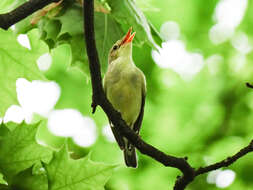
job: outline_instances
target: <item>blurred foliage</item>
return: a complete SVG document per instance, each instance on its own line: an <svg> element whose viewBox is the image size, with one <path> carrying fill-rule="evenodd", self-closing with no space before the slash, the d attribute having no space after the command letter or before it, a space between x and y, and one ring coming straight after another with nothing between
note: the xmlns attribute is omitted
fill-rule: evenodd
<svg viewBox="0 0 253 190"><path fill-rule="evenodd" d="M1 106L0 109L0 116L3 116L5 112L10 105L17 104L16 87L16 80L21 77L26 78L29 80L33 80L38 79L45 80L45 78L36 65L34 64L39 57L44 53L48 51L47 45L41 41L37 39L38 34L37 30L30 31L27 35L31 42L30 44L31 50L21 46L13 36L12 31L6 31L0 30L0 37L1 35L0 41L1 45L0 54L0 73L1 71L0 78L0 83L1 87L0 96L1 96L0 101Z"/></svg>
<svg viewBox="0 0 253 190"><path fill-rule="evenodd" d="M88 156L84 158L76 160L70 159L68 156L67 147L65 146L58 152L54 153L54 156L50 163L45 165L47 173L50 186L50 189L54 190L59 189L67 190L76 189L104 189L105 184L110 177L115 166L92 162Z"/></svg>
<svg viewBox="0 0 253 190"><path fill-rule="evenodd" d="M29 126L24 123L18 126L13 125L10 127L3 125L1 127L1 131L5 131L4 135L0 141L0 149L1 147L0 153L1 157L0 158L0 168L6 179L6 180L10 181L16 174L25 169L28 168L37 162L40 161L48 162L52 156L52 151L42 146L37 143L35 138L37 130L38 124L33 125ZM31 154L31 149L32 151L33 154ZM12 130L9 129L12 128Z"/></svg>
<svg viewBox="0 0 253 190"><path fill-rule="evenodd" d="M131 0L112 0L104 1L97 1L98 7L106 5L108 12L104 13L99 7L95 17L96 40L103 73L107 70L107 54L112 44L124 35L130 25L137 32L133 52L133 58L137 66L145 73L147 81L147 100L141 134L143 139L166 153L177 156L188 156L190 162L195 168L211 164L235 153L252 139L253 133L252 125L253 121L253 90L245 87L245 82L252 81L253 69L253 57L252 53L245 55L245 62L239 67L235 56L240 54L228 41L218 45L213 44L209 38L209 30L214 24L213 16L218 0L207 1L199 0L173 0L167 1L145 0L136 0L136 4ZM124 166L122 154L116 144L108 141L102 134L102 127L108 123L106 116L99 107L94 115L91 114L91 85L89 77L87 57L85 50L85 43L83 38L82 9L81 4L70 0L63 0L59 13L55 16L46 15L40 19L36 25L30 25L31 16L17 24L14 32L0 30L0 116L3 117L6 110L11 104L19 104L16 97L15 82L17 78L22 77L32 80L38 79L55 81L61 86L61 96L56 105L55 109L72 108L77 109L84 115L92 117L95 121L98 129L98 138L95 144L88 148L83 148L75 145L71 138L67 140L68 147L72 152L72 157L79 158L90 153L91 160L113 165L120 163L105 186L105 190L135 190L172 189L176 178L181 173L177 170L165 167L145 155L138 154L139 164L138 169L129 169ZM66 143L66 139L52 135L47 128L47 121L43 119L41 123L29 128L24 124L11 128L1 125L0 130L0 171L9 184L17 185L20 189L25 188L20 182L24 181L31 182L31 189L38 179L38 184L45 179L45 173L35 174L36 165L40 159L21 164L11 164L11 160L26 153L25 149L15 149L15 143L23 143L23 139L18 134L27 138L26 143L34 142L36 156L40 155L41 146L35 143L35 131L37 140L41 140L54 149L59 149ZM159 45L161 41L157 32L165 21L176 21L180 27L181 33L181 39L186 45L187 50L203 54L205 60L214 55L220 55L223 59L209 63L205 62L201 71L191 80L185 81L176 73L169 69L159 68L154 62L151 56L151 51L154 46L155 40ZM230 167L236 174L235 181L229 186L229 190L251 190L253 186L253 174L252 153L241 159ZM87 157L75 160L66 157L66 151L63 147L60 152L54 153L54 157L49 165L43 164L49 174L49 180L56 185L51 186L52 190L62 182L52 180L55 176L50 174L58 162L67 167L77 167L81 170L86 168ZM246 33L251 43L253 36L253 2L248 0L248 6L241 24L235 29ZM36 58L49 50L53 60L50 69L44 72L39 71L36 65ZM219 189L215 185L206 183L207 174L197 178L187 189L192 190L200 189L211 190ZM0 0L0 12L6 12L24 1L16 0ZM27 33L31 44L31 50L27 50L17 43L16 38L19 33ZM71 179L76 176L75 171L66 171ZM109 176L98 183L104 185ZM11 165L4 165L7 159ZM107 167L103 163L100 167ZM28 136L24 135L29 132Z"/></svg>

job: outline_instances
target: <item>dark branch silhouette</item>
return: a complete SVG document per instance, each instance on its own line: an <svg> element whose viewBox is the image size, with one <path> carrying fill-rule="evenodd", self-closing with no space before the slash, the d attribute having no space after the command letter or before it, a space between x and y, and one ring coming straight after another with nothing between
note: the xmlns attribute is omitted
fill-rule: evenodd
<svg viewBox="0 0 253 190"><path fill-rule="evenodd" d="M118 112L114 110L112 106L105 96L102 86L102 80L101 76L99 60L95 43L94 24L94 7L93 0L89 1L86 1L84 7L84 25L86 46L89 62L93 94L92 105L94 112L97 105L100 105L109 118L122 134L130 140L142 154L146 154L164 165L177 168L182 171L183 175L182 177L178 177L173 190L183 190L189 183L193 181L195 177L201 174L223 167L229 166L238 159L245 155L253 150L252 142L246 147L241 150L235 155L215 164L195 170L191 167L185 158L178 158L173 156L167 155L154 147L150 145L145 142L129 128L123 120Z"/></svg>
<svg viewBox="0 0 253 190"><path fill-rule="evenodd" d="M114 110L114 109L110 103L107 99L104 93L102 85L102 81L100 67L98 56L95 43L94 24L94 7L93 0L89 1L85 1L84 12L84 26L86 46L89 63L91 78L93 94L93 101L92 105L93 109L98 105L102 107L102 108L114 125L114 126L118 128L120 132L130 140L136 147L142 153L150 156L164 165L178 168L184 173L188 176L192 176L193 170L184 158L179 158L172 156L167 155L159 150L143 141L136 133L129 128L121 117L120 113Z"/></svg>
<svg viewBox="0 0 253 190"><path fill-rule="evenodd" d="M249 145L242 149L234 155L214 164L204 167L200 167L200 168L194 171L194 175L193 179L187 179L183 176L178 178L174 187L174 190L182 190L198 176L202 174L207 173L211 171L216 170L223 167L227 167L229 166L242 157L251 152L253 152L253 139L249 144Z"/></svg>
<svg viewBox="0 0 253 190"><path fill-rule="evenodd" d="M187 158L180 158L166 154L149 144L145 142L134 132L129 128L121 117L120 113L115 110L107 99L104 93L102 85L102 80L98 55L95 43L94 22L94 4L93 0L86 0L84 6L84 27L85 39L91 77L93 97L92 95L92 103L93 113L94 113L98 104L103 109L107 116L123 135L142 153L150 157L166 166L177 168L184 174L178 177L174 186L174 190L184 190L186 186L194 180L198 176L205 173L224 167L226 167L232 164L236 161L250 152L253 152L253 141L247 146L234 155L214 164L204 167L202 167L196 170L187 162ZM58 2L60 0L30 0L9 13L0 14L0 27L6 30L12 25L16 23L49 4L54 2ZM246 83L246 86L252 89L253 87L250 83Z"/></svg>
<svg viewBox="0 0 253 190"><path fill-rule="evenodd" d="M29 1L23 4L12 11L8 13L2 14L0 14L0 28L7 30L9 27L18 22L22 20L28 16L32 14L38 10L41 9L47 5L51 3L61 1L59 0L29 0Z"/></svg>
<svg viewBox="0 0 253 190"><path fill-rule="evenodd" d="M195 174L198 175L221 168L222 167L226 167L232 164L240 158L253 151L253 139L248 146L242 149L237 153L231 157L229 157L225 159L220 162L218 162L214 164L201 168L200 168L197 170L196 170Z"/></svg>
<svg viewBox="0 0 253 190"><path fill-rule="evenodd" d="M253 88L253 85L248 82L247 81L246 86L249 88Z"/></svg>

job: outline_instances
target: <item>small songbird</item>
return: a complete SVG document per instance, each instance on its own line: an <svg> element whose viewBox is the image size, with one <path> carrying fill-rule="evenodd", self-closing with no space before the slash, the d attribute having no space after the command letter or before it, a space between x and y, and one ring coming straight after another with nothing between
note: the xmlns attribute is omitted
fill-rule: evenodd
<svg viewBox="0 0 253 190"><path fill-rule="evenodd" d="M130 28L126 35L120 40L115 43L110 50L108 57L108 69L105 75L104 80L104 89L106 96L116 110L121 113L122 118L130 128L136 132L136 134L139 134L144 112L144 108L146 91L146 82L145 77L142 71L136 67L133 61L132 56L132 41L135 35L135 31L132 35L132 28ZM118 130L114 127L112 123L110 122L111 129L119 146L124 153L125 164L129 167L137 168L137 162L135 148L127 139L120 134Z"/></svg>

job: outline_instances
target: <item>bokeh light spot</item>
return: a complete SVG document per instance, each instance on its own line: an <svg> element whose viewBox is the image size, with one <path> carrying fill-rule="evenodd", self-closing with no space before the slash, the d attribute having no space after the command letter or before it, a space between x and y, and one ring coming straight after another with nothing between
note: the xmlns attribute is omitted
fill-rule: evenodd
<svg viewBox="0 0 253 190"><path fill-rule="evenodd" d="M23 78L19 78L16 82L16 86L17 96L19 102L22 108L27 112L32 113L36 113L46 117L51 110L52 110L59 98L60 94L60 88L58 84L54 82L47 82L43 81L35 80L31 82Z"/></svg>
<svg viewBox="0 0 253 190"><path fill-rule="evenodd" d="M235 176L236 176L234 171L228 169L223 171L222 171L218 173L216 180L216 186L220 188L225 188L231 185L233 182L235 178Z"/></svg>
<svg viewBox="0 0 253 190"><path fill-rule="evenodd" d="M209 37L212 42L212 43L217 44L223 43L232 37L236 28L241 22L244 16L247 7L248 1L246 0L220 0L216 7L214 15L214 19L216 23L214 26L212 26L209 32Z"/></svg>
<svg viewBox="0 0 253 190"><path fill-rule="evenodd" d="M248 54L252 49L252 47L250 43L249 42L248 38L246 34L242 32L237 32L239 33L235 34L231 40L231 43L234 48L239 52L243 54Z"/></svg>
<svg viewBox="0 0 253 190"><path fill-rule="evenodd" d="M37 59L37 64L40 70L43 71L47 71L50 67L52 63L52 58L50 54L48 53L46 53L42 55Z"/></svg>
<svg viewBox="0 0 253 190"><path fill-rule="evenodd" d="M160 29L160 33L162 38L163 38L164 41L166 41L174 39L178 39L180 35L180 29L177 23L173 21L169 21L164 23L163 24Z"/></svg>
<svg viewBox="0 0 253 190"><path fill-rule="evenodd" d="M202 55L198 53L193 53L186 51L185 46L183 42L179 40L171 40L166 42L162 43L162 48L159 49L159 51L153 50L152 52L152 56L157 65L162 68L169 68L180 75L183 79L188 80L192 79L193 76L199 72L202 68L204 64L204 60Z"/></svg>
<svg viewBox="0 0 253 190"><path fill-rule="evenodd" d="M13 105L9 107L6 112L3 121L4 119L4 123L11 122L20 123L25 119L25 115L24 111L20 106L16 105Z"/></svg>
<svg viewBox="0 0 253 190"><path fill-rule="evenodd" d="M216 179L218 175L221 171L222 170L215 170L210 172L209 172L207 176L207 183L211 184L215 184L216 183Z"/></svg>
<svg viewBox="0 0 253 190"><path fill-rule="evenodd" d="M22 34L18 35L17 39L19 43L19 44L28 49L31 50L30 42L27 35L25 34Z"/></svg>
<svg viewBox="0 0 253 190"><path fill-rule="evenodd" d="M90 146L94 143L95 143L97 137L96 128L95 122L90 118L89 117L85 117L78 111L74 109L64 109L60 110L54 110L49 114L48 121L48 127L50 131L54 134L58 136L68 137L72 137L76 144L86 147L86 146Z"/></svg>
<svg viewBox="0 0 253 190"><path fill-rule="evenodd" d="M110 142L115 142L115 139L110 126L109 124L107 125L105 125L102 130L102 133L103 135L106 139L107 140Z"/></svg>

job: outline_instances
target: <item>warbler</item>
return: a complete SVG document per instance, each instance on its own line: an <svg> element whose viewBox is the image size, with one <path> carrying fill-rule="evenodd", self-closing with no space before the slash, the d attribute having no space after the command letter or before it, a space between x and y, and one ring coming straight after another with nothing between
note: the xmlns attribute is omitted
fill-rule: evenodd
<svg viewBox="0 0 253 190"><path fill-rule="evenodd" d="M130 128L138 134L139 134L143 118L145 101L146 91L146 81L145 76L141 70L136 67L133 61L132 56L132 42L136 33L132 33L132 26L123 38L117 41L112 47L109 52L108 59L108 68L104 78L104 82L103 85L106 96L116 110L121 113L122 118ZM129 167L137 168L137 161L135 147L124 137L120 133L113 125L109 120L112 131L117 142L124 154L125 164Z"/></svg>

